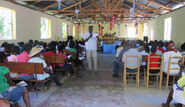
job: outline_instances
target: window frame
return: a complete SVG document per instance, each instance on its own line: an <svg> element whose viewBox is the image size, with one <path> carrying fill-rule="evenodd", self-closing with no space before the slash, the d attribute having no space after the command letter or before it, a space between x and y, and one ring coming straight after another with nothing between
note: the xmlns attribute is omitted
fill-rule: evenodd
<svg viewBox="0 0 185 107"><path fill-rule="evenodd" d="M0 9L2 9L6 10L11 11L11 31L12 29L11 34L11 39L7 39L3 34L3 39L0 39L0 41L7 40L16 40L16 11L13 9L8 8L0 6Z"/></svg>
<svg viewBox="0 0 185 107"><path fill-rule="evenodd" d="M128 26L127 33L127 37L130 38L139 38L137 34L136 33L136 29L138 29L134 26ZM134 28L135 34L136 35L132 36L129 34L129 32L131 28ZM131 29L131 31L132 31L132 30Z"/></svg>
<svg viewBox="0 0 185 107"><path fill-rule="evenodd" d="M40 24L42 24L42 19L45 19L43 20L47 19L48 23L48 34L47 38L43 37L42 36L42 29L40 25L40 33L41 34L40 38L43 39L51 39L51 19L45 17L41 17L41 19Z"/></svg>
<svg viewBox="0 0 185 107"><path fill-rule="evenodd" d="M73 37L75 37L76 33L76 27L77 26L73 25Z"/></svg>
<svg viewBox="0 0 185 107"><path fill-rule="evenodd" d="M62 38L66 39L67 38L67 23L62 23ZM64 28L63 28L63 25L65 26L65 32L63 31ZM65 34L64 34L65 33Z"/></svg>
<svg viewBox="0 0 185 107"><path fill-rule="evenodd" d="M167 17L169 18L165 18L164 21L164 40L170 41L172 38L172 17ZM169 25L170 25L170 26L169 27Z"/></svg>

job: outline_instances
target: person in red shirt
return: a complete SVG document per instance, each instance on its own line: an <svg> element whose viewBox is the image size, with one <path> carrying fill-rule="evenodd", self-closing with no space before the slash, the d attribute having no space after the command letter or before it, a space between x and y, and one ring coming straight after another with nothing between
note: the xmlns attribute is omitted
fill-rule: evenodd
<svg viewBox="0 0 185 107"><path fill-rule="evenodd" d="M51 47L45 50L47 51L43 54L41 55L46 56L54 56L55 54L55 50L56 52L55 46L49 46ZM50 64L52 67L53 68L55 68L56 64L52 64L54 63Z"/></svg>
<svg viewBox="0 0 185 107"><path fill-rule="evenodd" d="M161 59L159 58L151 58L153 56L159 56L161 55L157 55L156 52L157 48L156 50L156 46L152 46L151 51L150 57L150 62L160 62ZM157 73L161 70L158 69L154 70L156 69L150 69L150 73ZM159 64L151 64L150 63L149 68L157 67L155 68L159 67ZM148 62L148 55L146 58Z"/></svg>
<svg viewBox="0 0 185 107"><path fill-rule="evenodd" d="M163 53L165 53L167 51L163 49L163 43L161 43L163 42L159 43L158 48L158 50L162 52Z"/></svg>
<svg viewBox="0 0 185 107"><path fill-rule="evenodd" d="M74 73L75 77L77 78L81 78L81 77L75 69L74 63L72 62L71 64L63 63L65 64L60 64L57 66L65 70L71 72L69 73ZM65 46L61 45L59 47L58 45L58 50L59 52L55 55L59 56L63 56L65 60L67 60L67 56L64 54L62 50L65 48L63 47Z"/></svg>

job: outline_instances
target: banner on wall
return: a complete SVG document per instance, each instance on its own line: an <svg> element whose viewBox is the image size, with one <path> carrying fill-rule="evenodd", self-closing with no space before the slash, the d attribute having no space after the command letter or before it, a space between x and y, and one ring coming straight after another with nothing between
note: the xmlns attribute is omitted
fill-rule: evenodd
<svg viewBox="0 0 185 107"><path fill-rule="evenodd" d="M125 31L127 35L127 33L128 27L126 23L125 25Z"/></svg>
<svg viewBox="0 0 185 107"><path fill-rule="evenodd" d="M120 34L121 24L122 23L118 22L118 36L122 35Z"/></svg>
<svg viewBox="0 0 185 107"><path fill-rule="evenodd" d="M85 32L85 25L83 24L82 28L83 26L83 35Z"/></svg>
<svg viewBox="0 0 185 107"><path fill-rule="evenodd" d="M80 26L82 24L78 23L77 26L77 31L79 35L81 31Z"/></svg>
<svg viewBox="0 0 185 107"><path fill-rule="evenodd" d="M69 35L69 25L67 25L67 35Z"/></svg>
<svg viewBox="0 0 185 107"><path fill-rule="evenodd" d="M112 21L110 21L110 30L112 30Z"/></svg>
<svg viewBox="0 0 185 107"><path fill-rule="evenodd" d="M103 36L103 31L104 27L101 27L100 36Z"/></svg>
<svg viewBox="0 0 185 107"><path fill-rule="evenodd" d="M137 36L138 34L138 23L135 23L136 33Z"/></svg>

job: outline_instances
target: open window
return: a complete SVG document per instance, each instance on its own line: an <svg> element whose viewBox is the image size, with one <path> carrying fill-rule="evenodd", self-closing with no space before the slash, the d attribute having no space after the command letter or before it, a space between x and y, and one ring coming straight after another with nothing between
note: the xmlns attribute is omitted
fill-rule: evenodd
<svg viewBox="0 0 185 107"><path fill-rule="evenodd" d="M171 40L171 17L165 19L164 32L164 40L169 40L167 41Z"/></svg>
<svg viewBox="0 0 185 107"><path fill-rule="evenodd" d="M16 39L16 24L15 17L16 13L15 10L10 9L2 7L0 7L0 40L11 40Z"/></svg>

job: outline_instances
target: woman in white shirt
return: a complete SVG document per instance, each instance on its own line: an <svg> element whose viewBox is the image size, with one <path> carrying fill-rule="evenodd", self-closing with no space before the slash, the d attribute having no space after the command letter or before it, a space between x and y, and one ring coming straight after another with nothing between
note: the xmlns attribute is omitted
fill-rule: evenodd
<svg viewBox="0 0 185 107"><path fill-rule="evenodd" d="M170 43L167 49L169 50L163 54L163 65L164 63L163 68L163 72L165 73L169 72L168 71L169 57L172 57L177 56L182 57L182 54L178 51L177 50L175 47L173 43ZM170 75L177 75L179 72L179 70L170 70ZM177 64L173 64L169 67L174 68L180 68ZM171 62L177 62L180 60L177 58L173 58L175 59L171 59Z"/></svg>

